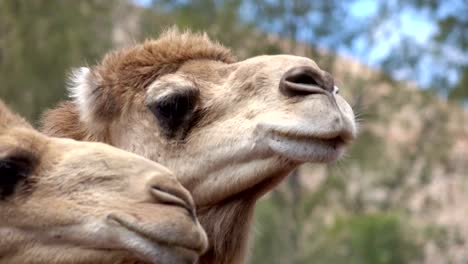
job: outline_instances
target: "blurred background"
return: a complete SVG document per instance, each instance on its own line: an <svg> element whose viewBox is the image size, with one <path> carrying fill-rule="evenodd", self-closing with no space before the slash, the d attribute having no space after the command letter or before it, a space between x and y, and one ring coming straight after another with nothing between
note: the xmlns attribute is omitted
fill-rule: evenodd
<svg viewBox="0 0 468 264"><path fill-rule="evenodd" d="M365 264L424 263L468 263L468 135L468 2L464 0L352 0L348 1L276 0L197 0L193 1L109 0L68 1L64 0L0 0L0 97L32 122L37 122L40 113L66 97L66 77L71 68L95 63L110 49L127 46L148 38L156 38L161 31L171 25L209 33L211 37L230 47L240 60L254 55L287 53L310 57L324 69L333 73L344 96L352 103L360 121L361 135L345 159L331 166L307 165L302 167L258 204L250 263L294 264L307 263Z"/></svg>

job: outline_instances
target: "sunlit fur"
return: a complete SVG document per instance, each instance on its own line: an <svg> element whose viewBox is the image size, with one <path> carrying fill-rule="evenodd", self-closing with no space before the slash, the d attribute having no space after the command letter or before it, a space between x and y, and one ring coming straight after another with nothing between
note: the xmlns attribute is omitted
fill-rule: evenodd
<svg viewBox="0 0 468 264"><path fill-rule="evenodd" d="M191 192L198 207L198 216L209 237L210 247L199 263L244 263L249 231L255 203L259 197L279 183L289 173L303 162L333 162L343 154L344 148L356 135L354 115L349 105L335 92L312 94L305 96L286 96L279 91L279 84L283 74L294 67L303 66L313 69L317 76L326 75L310 58L285 55L255 57L237 63L229 50L217 43L210 41L207 36L170 30L155 40L149 40L142 44L109 53L100 63L83 72L77 80L87 80L85 84L78 82L71 87L72 99L47 112L42 120L43 131L50 135L77 139L102 141L161 163L171 169L184 186ZM168 138L158 125L156 118L146 106L163 95L181 88L198 89L199 99L195 108L196 114L187 133L175 138ZM343 144L334 144L332 140L338 137L344 139Z"/></svg>

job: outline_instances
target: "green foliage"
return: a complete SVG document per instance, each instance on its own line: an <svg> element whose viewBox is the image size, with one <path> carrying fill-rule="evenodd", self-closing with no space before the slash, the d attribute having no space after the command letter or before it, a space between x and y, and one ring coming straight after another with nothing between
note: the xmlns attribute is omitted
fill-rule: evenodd
<svg viewBox="0 0 468 264"><path fill-rule="evenodd" d="M301 227L297 226L301 233L301 238L309 237L303 245L295 248L291 248L291 242L288 236L291 232L287 230L288 224L283 216L280 220L276 215L278 210L286 209L279 207L272 197L259 203L257 210L256 246L250 263L260 264L264 263L279 264L287 263L294 264L332 263L337 264L375 264L412 263L422 258L421 244L421 232L410 225L405 218L396 214L387 213L358 214L339 217L329 227L317 219L313 220Z"/></svg>
<svg viewBox="0 0 468 264"><path fill-rule="evenodd" d="M99 0L83 1L39 0L35 1L19 0L1 0L0 5L0 78L2 82L0 89L0 97L11 105L16 110L31 120L36 120L41 110L52 105L65 96L65 83L67 74L71 67L83 65L88 61L92 62L112 46L110 33L111 23L112 1L104 2Z"/></svg>
<svg viewBox="0 0 468 264"><path fill-rule="evenodd" d="M332 226L325 231L326 239L323 244L320 251L312 253L309 259L315 263L330 263L363 264L367 263L372 264L377 264L410 263L420 258L422 253L417 240L418 234L397 215L382 213L375 213L338 218Z"/></svg>

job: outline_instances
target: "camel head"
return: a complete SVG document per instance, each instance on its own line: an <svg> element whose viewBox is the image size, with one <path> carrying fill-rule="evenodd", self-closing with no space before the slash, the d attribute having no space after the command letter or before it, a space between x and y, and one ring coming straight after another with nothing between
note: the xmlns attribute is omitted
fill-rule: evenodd
<svg viewBox="0 0 468 264"><path fill-rule="evenodd" d="M336 161L343 153L346 147L356 137L356 128L353 111L346 101L339 95L332 76L319 68L315 62L308 58L288 55L260 56L237 62L228 49L209 40L207 36L178 32L172 29L155 40L149 40L142 44L109 53L99 64L74 71L70 88L72 101L66 102L46 113L43 123L44 132L51 135L86 140L102 141L154 160L170 168L185 187L191 192L198 207L200 219L210 238L216 254L229 255L227 247L237 247L237 252L243 251L243 245L236 246L235 238L229 241L233 246L218 242L235 231L227 232L229 224L221 224L224 219L244 216L243 212L251 212L254 203L263 194L272 188L297 166L306 162L328 163ZM245 213L245 222L249 222L250 213Z"/></svg>
<svg viewBox="0 0 468 264"><path fill-rule="evenodd" d="M0 263L119 263L127 261L141 260L153 263L193 263L207 247L206 235L195 217L193 202L189 193L176 179L168 169L144 158L103 144L46 137L36 131L26 122L9 111L0 100Z"/></svg>

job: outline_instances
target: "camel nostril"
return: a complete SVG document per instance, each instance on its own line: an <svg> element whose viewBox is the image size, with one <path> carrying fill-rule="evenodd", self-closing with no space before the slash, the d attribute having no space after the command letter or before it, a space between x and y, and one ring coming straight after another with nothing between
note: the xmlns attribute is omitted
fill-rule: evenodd
<svg viewBox="0 0 468 264"><path fill-rule="evenodd" d="M300 72L293 74L287 75L285 79L287 81L292 83L308 85L312 85L319 86L319 85L315 79L311 76L312 75L307 73L309 72L303 71L305 72Z"/></svg>
<svg viewBox="0 0 468 264"><path fill-rule="evenodd" d="M284 94L288 96L304 96L312 94L316 94L328 92L333 92L333 79L330 74L321 71L310 67L303 66L301 67L296 67L291 69L284 74L280 82L280 91Z"/></svg>

